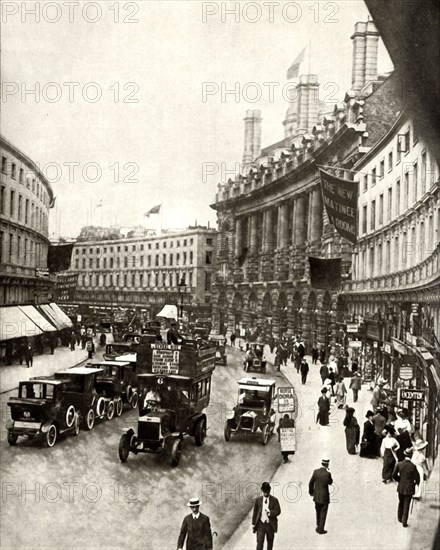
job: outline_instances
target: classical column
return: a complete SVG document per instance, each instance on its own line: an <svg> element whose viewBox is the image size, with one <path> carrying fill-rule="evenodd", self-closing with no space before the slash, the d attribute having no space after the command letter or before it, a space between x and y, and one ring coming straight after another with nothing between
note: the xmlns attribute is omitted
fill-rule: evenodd
<svg viewBox="0 0 440 550"><path fill-rule="evenodd" d="M242 249L242 218L236 218L235 223L235 256L238 257L241 255Z"/></svg>
<svg viewBox="0 0 440 550"><path fill-rule="evenodd" d="M306 237L306 219L307 213L305 212L306 198L304 193L295 199L294 214L293 244L299 245L303 245L305 241Z"/></svg>
<svg viewBox="0 0 440 550"><path fill-rule="evenodd" d="M255 254L257 251L257 214L253 213L255 214L250 214L249 219L248 225L249 229L248 234L248 242L249 254Z"/></svg>
<svg viewBox="0 0 440 550"><path fill-rule="evenodd" d="M279 228L278 235L278 248L285 249L288 245L288 231L289 227L288 220L288 203L286 202L281 204L279 210L278 224Z"/></svg>
<svg viewBox="0 0 440 550"><path fill-rule="evenodd" d="M265 213L266 214L265 219L265 225L264 229L265 237L265 242L264 251L269 252L273 245L273 231L272 227L273 221L273 212L270 207Z"/></svg>
<svg viewBox="0 0 440 550"><path fill-rule="evenodd" d="M311 242L320 240L322 236L322 200L321 193L319 189L315 189L310 193L309 212L310 210L309 239Z"/></svg>

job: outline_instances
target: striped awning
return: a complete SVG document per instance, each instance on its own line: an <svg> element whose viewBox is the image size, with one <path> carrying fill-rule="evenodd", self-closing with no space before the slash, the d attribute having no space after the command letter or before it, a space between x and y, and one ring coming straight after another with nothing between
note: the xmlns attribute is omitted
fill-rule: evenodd
<svg viewBox="0 0 440 550"><path fill-rule="evenodd" d="M8 307L0 307L0 341L4 341L19 338L36 336L42 334L44 331L39 326L35 324L31 318L27 315L17 306L12 306Z"/></svg>
<svg viewBox="0 0 440 550"><path fill-rule="evenodd" d="M50 322L44 318L41 314L34 306L30 305L25 306L18 306L21 311L31 319L34 323L36 325L44 332L53 332L58 329Z"/></svg>

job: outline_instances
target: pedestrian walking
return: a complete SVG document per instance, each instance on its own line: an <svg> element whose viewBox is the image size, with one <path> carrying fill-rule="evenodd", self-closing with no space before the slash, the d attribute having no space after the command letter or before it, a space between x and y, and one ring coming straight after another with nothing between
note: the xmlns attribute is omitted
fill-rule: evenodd
<svg viewBox="0 0 440 550"><path fill-rule="evenodd" d="M329 370L327 365L325 364L324 364L320 367L320 371L319 371L322 382L323 385L324 383L324 381L328 378L329 374Z"/></svg>
<svg viewBox="0 0 440 550"><path fill-rule="evenodd" d="M345 406L346 398L347 391L342 376L338 377L335 387L336 400L337 408L341 409Z"/></svg>
<svg viewBox="0 0 440 550"><path fill-rule="evenodd" d="M417 490L413 497L415 499L421 499L424 482L424 479L428 472L428 468L426 458L424 451L428 444L428 443L419 438L416 441L412 448L413 452L411 460L416 467L419 473L420 478L420 482L418 486Z"/></svg>
<svg viewBox="0 0 440 550"><path fill-rule="evenodd" d="M380 405L372 419L374 427L376 439L376 443L378 452L377 455L382 455L381 451L381 447L382 441L384 437L384 429L387 423L387 416L384 412L382 407Z"/></svg>
<svg viewBox="0 0 440 550"><path fill-rule="evenodd" d="M319 353L316 345L313 345L312 350L312 364L317 364L318 359L319 355Z"/></svg>
<svg viewBox="0 0 440 550"><path fill-rule="evenodd" d="M22 365L24 360L26 359L28 344L27 338L25 337L21 342L18 349L19 353L19 359L20 365Z"/></svg>
<svg viewBox="0 0 440 550"><path fill-rule="evenodd" d="M396 438L399 443L400 447L397 454L399 462L405 459L404 450L411 447L412 447L413 443L411 439L411 435L414 431L414 430L408 418L409 412L407 408L403 408L396 411L397 419L394 424L394 427L396 431Z"/></svg>
<svg viewBox="0 0 440 550"><path fill-rule="evenodd" d="M325 525L330 499L329 490L329 486L333 484L333 480L329 470L329 464L330 460L327 458L323 458L321 464L322 464L321 468L314 470L311 478L309 482L309 494L312 496L315 503L316 519L316 532L319 534L326 534Z"/></svg>
<svg viewBox="0 0 440 550"><path fill-rule="evenodd" d="M324 364L326 359L326 351L324 345L320 350L320 354L319 359L321 364Z"/></svg>
<svg viewBox="0 0 440 550"><path fill-rule="evenodd" d="M320 425L325 426L329 425L330 400L327 396L328 391L325 387L321 389L321 396L318 400L318 409L317 422L319 421Z"/></svg>
<svg viewBox="0 0 440 550"><path fill-rule="evenodd" d="M267 550L272 550L273 548L274 537L278 527L278 516L282 513L278 499L271 495L270 496L271 487L268 482L263 482L261 486L262 495L255 500L252 521L253 532L256 533L257 545L257 550L263 550L265 538L267 541Z"/></svg>
<svg viewBox="0 0 440 550"><path fill-rule="evenodd" d="M304 357L301 362L300 368L302 384L304 385L306 384L307 376L309 371L309 367L307 362L306 361Z"/></svg>
<svg viewBox="0 0 440 550"><path fill-rule="evenodd" d="M355 409L351 407L346 407L346 415L343 424L345 427L346 447L349 454L356 454L356 446L359 445L360 435L360 428L356 418L354 417Z"/></svg>
<svg viewBox="0 0 440 550"><path fill-rule="evenodd" d="M75 350L76 338L75 332L72 331L70 338L70 350L73 351Z"/></svg>
<svg viewBox="0 0 440 550"><path fill-rule="evenodd" d="M395 437L395 432L394 427L390 425L386 425L384 429L385 436L382 441L380 449L380 453L383 459L382 478L383 484L393 480L392 479L394 469L397 463L397 451L399 450L400 446Z"/></svg>
<svg viewBox="0 0 440 550"><path fill-rule="evenodd" d="M186 538L186 550L212 550L213 547L210 520L208 516L200 512L200 507L202 503L198 498L190 498L187 505L191 510L191 513L184 517L178 539L177 546L178 550L182 550Z"/></svg>
<svg viewBox="0 0 440 550"><path fill-rule="evenodd" d="M398 483L397 491L399 500L398 509L398 521L402 523L403 527L408 527L408 518L411 499L416 492L416 488L421 482L420 476L416 466L411 461L412 455L412 451L410 448L404 450L405 457L403 461L398 462L393 475L394 478Z"/></svg>
<svg viewBox="0 0 440 550"><path fill-rule="evenodd" d="M86 343L86 349L88 353L88 358L91 359L92 359L93 355L93 343L91 339L88 339Z"/></svg>
<svg viewBox="0 0 440 550"><path fill-rule="evenodd" d="M33 367L33 349L29 342L27 343L25 355L25 359L27 367L28 368Z"/></svg>
<svg viewBox="0 0 440 550"><path fill-rule="evenodd" d="M381 379L379 379L376 384L375 388L374 388L372 397L371 402L370 401L374 414L377 410L377 407L385 401L387 397L387 395L383 388L386 382L385 380Z"/></svg>
<svg viewBox="0 0 440 550"><path fill-rule="evenodd" d="M277 429L277 432L279 435L278 439L281 444L281 429L286 428L295 428L295 423L294 419L290 418L289 413L288 415L287 413L282 416L284 417L280 419L279 425ZM281 453L283 457L283 462L285 463L289 461L288 457L290 454L295 455L295 451L294 450L288 451L283 451L282 449Z"/></svg>
<svg viewBox="0 0 440 550"><path fill-rule="evenodd" d="M334 396L335 394L335 388L334 390L336 383L336 376L332 368L329 368L328 380L330 381L330 387L331 395Z"/></svg>
<svg viewBox="0 0 440 550"><path fill-rule="evenodd" d="M369 410L366 414L367 420L364 422L362 440L360 446L360 456L366 458L377 458L378 454L377 447L377 440L372 419L374 415L373 411Z"/></svg>
<svg viewBox="0 0 440 550"><path fill-rule="evenodd" d="M350 386L349 386L352 391L353 395L353 401L356 403L358 400L358 393L361 389L362 382L361 373L357 372L356 371L353 377L350 382Z"/></svg>
<svg viewBox="0 0 440 550"><path fill-rule="evenodd" d="M234 347L235 347L236 335L235 333L231 333L230 338L231 346Z"/></svg>
<svg viewBox="0 0 440 550"><path fill-rule="evenodd" d="M49 340L51 355L54 355L54 351L56 346L56 335L52 332L51 334L50 332Z"/></svg>

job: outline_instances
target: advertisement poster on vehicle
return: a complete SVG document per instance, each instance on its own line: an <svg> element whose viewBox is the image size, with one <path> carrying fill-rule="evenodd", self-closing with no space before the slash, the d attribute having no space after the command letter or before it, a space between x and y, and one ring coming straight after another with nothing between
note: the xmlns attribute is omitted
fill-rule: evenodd
<svg viewBox="0 0 440 550"><path fill-rule="evenodd" d="M152 351L152 373L159 374L178 374L179 370L179 359L180 355L179 350L174 347L170 346L171 347L158 347Z"/></svg>
<svg viewBox="0 0 440 550"><path fill-rule="evenodd" d="M296 451L296 428L291 427L287 428L280 428L280 436L281 452Z"/></svg>
<svg viewBox="0 0 440 550"><path fill-rule="evenodd" d="M278 390L278 413L287 413L295 411L295 395L293 387L279 387Z"/></svg>

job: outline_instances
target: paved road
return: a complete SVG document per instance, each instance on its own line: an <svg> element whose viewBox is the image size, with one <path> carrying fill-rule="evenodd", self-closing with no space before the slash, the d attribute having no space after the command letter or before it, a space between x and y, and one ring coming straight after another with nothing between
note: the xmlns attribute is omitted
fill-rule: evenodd
<svg viewBox="0 0 440 550"><path fill-rule="evenodd" d="M189 497L198 496L207 503L202 510L211 517L213 529L219 534L215 544L218 549L225 543L249 511L262 480L270 479L282 461L277 440L273 438L263 447L260 438L236 438L227 443L223 439L224 412L233 406L237 392L236 381L244 374L241 369L242 353L228 349L228 367L217 367L213 379L212 399L208 412L208 434L204 447L196 447L192 438L185 438L180 466L174 469L163 463L159 455L131 455L125 465L119 461L117 449L120 436L124 429L136 426L137 416L135 411L126 411L121 418L116 418L109 422L98 422L93 431L60 439L53 449L42 448L37 442L20 439L16 447L8 447L4 426L9 410L6 403L10 393L1 395L2 413L1 417L2 501L1 521L2 527L1 548L75 548L175 550L181 520L188 511L185 504ZM278 375L277 385L286 385L285 380Z"/></svg>

